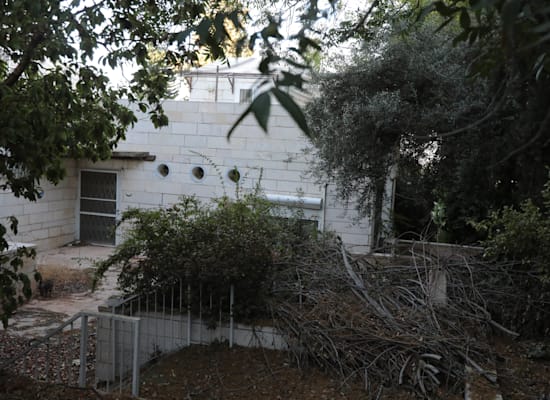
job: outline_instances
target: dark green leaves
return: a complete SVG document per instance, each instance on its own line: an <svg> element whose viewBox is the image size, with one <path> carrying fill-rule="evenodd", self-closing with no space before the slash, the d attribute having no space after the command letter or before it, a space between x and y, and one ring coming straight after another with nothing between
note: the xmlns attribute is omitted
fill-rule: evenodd
<svg viewBox="0 0 550 400"><path fill-rule="evenodd" d="M240 297L240 306L237 316L251 316L259 311L267 312L267 297L272 291L274 274L283 262L294 254L295 247L306 245L315 240L300 228L300 220L274 218L275 211L267 201L256 194L247 194L235 200L224 197L209 206L202 205L193 197L184 197L173 207L143 210L133 209L123 212L122 219L129 227L124 241L109 258L98 265L96 280L101 278L108 268L117 265L122 266L118 284L127 293L146 294L153 290L172 290L175 279L181 279L198 288L198 282L215 296L232 284ZM199 293L193 293L197 298L195 304L200 304ZM202 296L202 300L208 303L208 296Z"/></svg>
<svg viewBox="0 0 550 400"><path fill-rule="evenodd" d="M460 13L460 24L463 30L468 30L470 27L471 22L468 10L464 8L463 8Z"/></svg>
<svg viewBox="0 0 550 400"><path fill-rule="evenodd" d="M0 163L1 189L12 191L15 196L35 201L42 179L57 183L64 177L66 158L87 158L94 161L108 158L114 146L137 119L131 109L119 101L125 97L142 112L147 112L155 127L166 125L168 120L162 108L162 101L171 95L170 84L174 66L198 61L198 51L209 53L211 58L225 58L225 41L230 38L225 26L229 21L241 35L246 14L240 4L211 1L154 1L148 0L100 1L18 0L4 2L0 16L0 46L1 50L0 71ZM104 54L100 62L113 68L130 63L137 64L137 70L130 84L122 88L111 87L108 75L91 63L100 49ZM3 321L18 303L11 284L22 279L0 267L0 315ZM260 104L255 114L263 127L267 127L268 104ZM152 60L152 50L165 47L171 48L158 60ZM0 225L0 251L7 246L5 226ZM8 222L15 233L18 228L13 220Z"/></svg>
<svg viewBox="0 0 550 400"><path fill-rule="evenodd" d="M303 132L309 137L310 133L306 119L302 109L300 107L289 94L281 89L282 85L278 85L264 92L257 96L238 119L233 125L227 135L228 140L230 138L234 131L238 126L249 114L253 114L259 124L266 133L268 130L268 123L271 106L271 95L273 95L281 105L289 114Z"/></svg>
<svg viewBox="0 0 550 400"><path fill-rule="evenodd" d="M289 94L276 87L272 89L272 94L276 97L280 104L284 107L306 136L310 136L310 133L306 118L302 110L296 103Z"/></svg>
<svg viewBox="0 0 550 400"><path fill-rule="evenodd" d="M233 125L227 135L229 139L233 132L244 119L251 113L254 115L258 123L266 133L267 131L267 124L268 122L271 104L271 100L269 92L263 92L255 98L252 102L238 119Z"/></svg>

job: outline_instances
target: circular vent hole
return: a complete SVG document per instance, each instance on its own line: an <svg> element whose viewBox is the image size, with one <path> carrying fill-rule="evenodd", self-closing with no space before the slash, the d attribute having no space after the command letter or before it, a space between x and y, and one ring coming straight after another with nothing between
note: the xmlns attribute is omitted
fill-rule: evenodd
<svg viewBox="0 0 550 400"><path fill-rule="evenodd" d="M192 174L194 178L198 180L202 180L204 178L205 174L205 172L203 168L199 166L197 166L192 169Z"/></svg>
<svg viewBox="0 0 550 400"><path fill-rule="evenodd" d="M236 167L229 171L227 175L230 180L235 183L237 183L240 179L241 176L240 173Z"/></svg>
<svg viewBox="0 0 550 400"><path fill-rule="evenodd" d="M164 177L168 176L169 172L169 167L165 164L160 164L157 168L158 173L163 177Z"/></svg>

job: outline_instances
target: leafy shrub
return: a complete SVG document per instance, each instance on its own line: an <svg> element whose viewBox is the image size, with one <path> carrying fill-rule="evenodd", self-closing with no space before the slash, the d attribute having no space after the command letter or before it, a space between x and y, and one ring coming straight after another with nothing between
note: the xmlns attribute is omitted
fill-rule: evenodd
<svg viewBox="0 0 550 400"><path fill-rule="evenodd" d="M219 199L213 207L204 206L192 197L183 197L179 203L169 208L148 210L132 209L123 213L122 222L130 224L126 238L111 257L98 265L96 282L110 266L122 266L119 282L120 287L127 293L149 293L155 290L171 290L174 284L182 280L193 285L193 302L196 306L200 294L196 284L200 283L208 296L200 297L203 301L212 294L215 299L227 298L229 285L235 285L236 307L234 311L237 317L249 318L264 314L267 310L266 300L269 295L277 268L295 249L299 243L313 238L303 227L299 219L276 218L271 204L257 195L246 195L234 201L226 197Z"/></svg>
<svg viewBox="0 0 550 400"><path fill-rule="evenodd" d="M483 243L486 249L485 255L490 258L502 261L509 261L539 275L540 279L545 282L550 282L550 181L546 184L542 193L544 201L544 207L539 207L530 200L523 201L518 210L507 206L498 211L491 213L488 219L477 225L477 228L486 231L488 237Z"/></svg>
<svg viewBox="0 0 550 400"><path fill-rule="evenodd" d="M501 322L527 336L536 336L547 335L550 331L550 270L550 180L542 191L543 205L538 207L532 200L523 201L519 208L505 207L491 214L489 218L474 227L487 233L487 239L482 243L485 248L485 256L501 269L502 273L490 277L488 283L492 286L495 293L501 293L489 307L491 311Z"/></svg>

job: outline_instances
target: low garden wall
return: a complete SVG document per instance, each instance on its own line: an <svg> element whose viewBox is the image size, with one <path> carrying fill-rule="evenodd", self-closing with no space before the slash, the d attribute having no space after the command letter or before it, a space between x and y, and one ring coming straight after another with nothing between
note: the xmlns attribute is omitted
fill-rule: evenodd
<svg viewBox="0 0 550 400"><path fill-rule="evenodd" d="M208 322L194 317L190 318L187 314L177 314L169 312L143 312L135 312L131 316L140 318L139 331L139 364L143 365L158 357L175 351L191 344L200 344L205 345L217 342L230 342L230 344L246 347L260 347L270 349L287 349L286 340L272 327L257 327L236 323L232 325L228 322L216 323ZM132 365L133 338L132 327L128 324L105 318L99 318L97 322L96 355L96 381L101 382L113 382L131 371ZM105 313L110 311L108 307L99 309Z"/></svg>

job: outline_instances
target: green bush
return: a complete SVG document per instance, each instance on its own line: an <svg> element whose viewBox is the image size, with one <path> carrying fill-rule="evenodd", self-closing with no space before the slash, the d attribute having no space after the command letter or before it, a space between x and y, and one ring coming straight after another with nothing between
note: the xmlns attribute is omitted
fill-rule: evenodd
<svg viewBox="0 0 550 400"><path fill-rule="evenodd" d="M550 314L548 306L550 302L550 185L548 182L542 193L544 201L539 207L530 200L524 201L519 208L505 207L491 214L489 218L474 226L479 230L483 230L487 235L487 239L482 243L485 248L485 257L491 261L499 268L500 272L488 278L487 282L491 287L496 296L487 305L496 319L527 337L547 336L550 331Z"/></svg>
<svg viewBox="0 0 550 400"><path fill-rule="evenodd" d="M483 243L487 257L501 261L508 261L520 266L524 269L537 274L543 282L550 283L550 180L542 193L544 201L544 205L540 207L536 205L530 200L524 201L519 208L505 207L498 211L491 213L488 219L477 225L478 229L484 230L487 234L487 238Z"/></svg>
<svg viewBox="0 0 550 400"><path fill-rule="evenodd" d="M234 201L224 197L210 207L202 205L194 197L183 197L179 203L169 208L149 210L132 209L123 213L122 222L130 225L124 241L110 258L98 265L96 280L102 277L108 268L117 265L122 267L118 285L127 293L149 293L156 290L170 291L177 282L184 281L193 285L193 304L198 304L199 291L197 284L202 284L202 300L208 302L211 294L216 299L227 299L229 286L234 284L236 299L235 315L241 318L250 318L264 315L267 310L267 302L277 270L287 258L291 257L299 244L314 238L298 218L276 218L272 205L258 195L246 195Z"/></svg>

